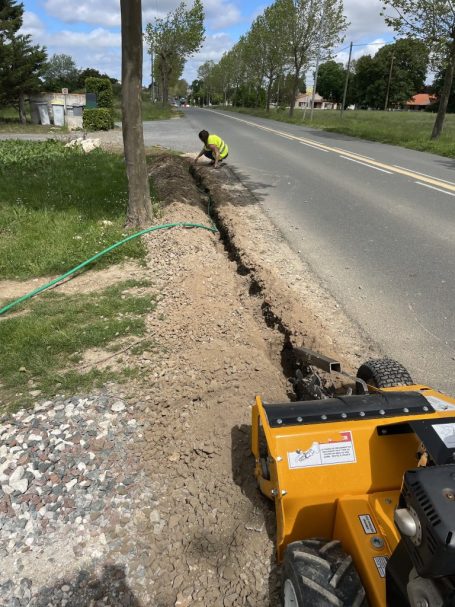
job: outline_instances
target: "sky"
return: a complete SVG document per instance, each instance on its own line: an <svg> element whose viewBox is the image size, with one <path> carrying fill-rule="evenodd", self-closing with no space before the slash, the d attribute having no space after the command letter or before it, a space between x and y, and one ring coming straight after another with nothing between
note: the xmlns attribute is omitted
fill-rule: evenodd
<svg viewBox="0 0 455 607"><path fill-rule="evenodd" d="M49 58L54 54L66 54L73 58L78 68L94 68L120 80L121 63L120 0L78 0L72 3L61 0L22 0L25 9L22 33L31 34L34 43L46 46ZM190 83L197 77L197 68L207 60L218 61L224 52L230 49L249 28L252 22L273 1L259 0L204 0L206 36L202 49L187 62L182 76ZM353 59L365 54L373 54L384 44L393 40L393 32L389 30L380 14L382 4L380 0L344 0L344 11L350 24L345 36L345 42L334 53L337 60L347 63L349 42L353 41L357 46L353 47ZM142 0L143 28L156 17L162 17L177 6L180 0ZM150 56L144 52L144 85L150 84ZM191 5L193 0L187 0L187 4Z"/></svg>

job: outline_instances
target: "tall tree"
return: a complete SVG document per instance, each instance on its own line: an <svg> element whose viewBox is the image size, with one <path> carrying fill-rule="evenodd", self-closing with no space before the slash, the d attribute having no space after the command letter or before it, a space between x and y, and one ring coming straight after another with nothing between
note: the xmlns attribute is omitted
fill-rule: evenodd
<svg viewBox="0 0 455 607"><path fill-rule="evenodd" d="M342 41L342 32L347 28L347 22L343 12L343 5L342 0L276 0L283 3L288 17L288 49L294 82L293 94L290 107L290 113L292 117L298 90L299 77L308 67L311 61L315 60L318 54L322 57L326 56L337 42Z"/></svg>
<svg viewBox="0 0 455 607"><path fill-rule="evenodd" d="M144 145L143 132L141 95L142 89L142 61L143 57L142 38L142 15L141 0L121 0L122 50L122 126L128 185L129 199L126 225L132 227L145 227L152 218L152 211Z"/></svg>
<svg viewBox="0 0 455 607"><path fill-rule="evenodd" d="M73 90L77 88L78 84L79 71L74 60L71 56L64 54L54 54L49 60L45 67L43 74L44 86L48 91L60 92L61 88L66 88Z"/></svg>
<svg viewBox="0 0 455 607"><path fill-rule="evenodd" d="M201 48L204 37L204 12L201 0L194 0L194 6L187 11L185 2L181 2L175 10L168 13L164 19L157 18L153 23L147 24L145 37L150 49L154 52L159 62L159 75L161 79L162 102L167 105L169 93L169 82L176 70L180 70L175 79L175 83L180 76L185 60Z"/></svg>
<svg viewBox="0 0 455 607"><path fill-rule="evenodd" d="M0 0L0 105L15 105L18 109L21 122L26 123L25 106L25 95L40 89L41 85L40 79L47 56L45 48L33 44L29 35L17 34L22 24L23 5L11 0Z"/></svg>
<svg viewBox="0 0 455 607"><path fill-rule="evenodd" d="M392 15L386 15L386 22L398 32L413 38L420 38L428 45L431 52L433 67L437 70L442 68L445 72L444 82L441 93L438 111L431 136L432 140L440 137L442 131L455 72L455 8L452 0L383 0L384 10L390 7L393 11Z"/></svg>
<svg viewBox="0 0 455 607"><path fill-rule="evenodd" d="M342 64L332 60L330 60L320 65L318 77L317 91L323 98L336 103L342 103L344 88L346 77L346 71Z"/></svg>

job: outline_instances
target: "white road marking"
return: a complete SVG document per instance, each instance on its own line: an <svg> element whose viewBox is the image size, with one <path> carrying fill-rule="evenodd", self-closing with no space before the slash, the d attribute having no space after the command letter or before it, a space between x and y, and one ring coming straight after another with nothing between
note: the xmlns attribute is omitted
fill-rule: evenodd
<svg viewBox="0 0 455 607"><path fill-rule="evenodd" d="M415 181L415 183L420 185L440 192L450 196L455 196L455 194L439 188L417 181Z"/></svg>
<svg viewBox="0 0 455 607"><path fill-rule="evenodd" d="M340 155L340 157L350 161L353 162L360 164L369 168L372 169L385 173L390 174L392 174L392 172L374 166L367 163L362 162L342 155Z"/></svg>
<svg viewBox="0 0 455 607"><path fill-rule="evenodd" d="M399 165L393 165L394 167L402 169L409 171L411 171L414 173L437 180L437 181L446 183L451 185L455 185L455 183L453 182L436 177L420 172L416 171L413 169L409 169L405 167L403 167Z"/></svg>
<svg viewBox="0 0 455 607"><path fill-rule="evenodd" d="M300 140L300 144L310 147L319 151L321 151L325 153L329 153L329 151L308 143L301 141Z"/></svg>

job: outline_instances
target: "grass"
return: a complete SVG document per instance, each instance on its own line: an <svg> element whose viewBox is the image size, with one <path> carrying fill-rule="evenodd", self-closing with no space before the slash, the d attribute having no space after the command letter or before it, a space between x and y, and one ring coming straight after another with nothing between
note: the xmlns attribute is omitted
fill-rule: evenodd
<svg viewBox="0 0 455 607"><path fill-rule="evenodd" d="M182 116L182 112L168 105L163 106L161 103L152 103L148 93L142 93L142 117L143 121L164 120ZM114 102L114 113L115 121L122 121L121 102L121 98L116 98Z"/></svg>
<svg viewBox="0 0 455 607"><path fill-rule="evenodd" d="M116 284L100 292L67 296L57 292L48 293L32 301L27 307L27 313L0 320L0 360L2 391L6 394L9 407L26 405L31 399L30 390L41 390L40 398L58 393L73 393L102 384L111 379L119 380L133 377L138 371L134 368L126 368L116 372L94 368L84 374L74 368L74 364L80 361L85 350L92 348L108 349L110 343L121 338L143 335L145 330L145 314L155 309L155 299L149 295L128 294L128 288L148 286L148 282L131 280Z"/></svg>
<svg viewBox="0 0 455 607"><path fill-rule="evenodd" d="M68 130L63 127L56 127L52 125L31 124L31 119L30 112L26 110L27 120L27 124L24 125L20 123L18 111L16 108L10 106L8 107L0 107L0 133L30 133L34 134L53 133L64 133Z"/></svg>
<svg viewBox="0 0 455 607"><path fill-rule="evenodd" d="M405 111L401 112L367 111L366 110L346 111L341 120L339 111L331 110L315 110L312 123L308 110L304 121L302 109L296 109L293 118L289 118L288 111L272 109L268 115L264 109L222 107L224 111L229 110L284 122L309 126L332 132L341 133L364 139L395 145L455 158L455 115L447 114L442 137L436 141L429 140L435 119L435 113Z"/></svg>
<svg viewBox="0 0 455 607"><path fill-rule="evenodd" d="M58 142L1 141L0 149L0 277L21 279L62 273L127 235L124 227L128 198L126 173L123 159L120 155L97 150L87 155L78 149L68 148ZM97 267L102 267L129 258L144 259L146 250L138 238L98 260Z"/></svg>

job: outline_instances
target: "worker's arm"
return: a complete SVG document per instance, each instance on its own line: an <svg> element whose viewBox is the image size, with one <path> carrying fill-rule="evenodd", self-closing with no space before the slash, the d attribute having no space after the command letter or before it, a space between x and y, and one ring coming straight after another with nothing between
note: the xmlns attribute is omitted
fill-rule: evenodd
<svg viewBox="0 0 455 607"><path fill-rule="evenodd" d="M201 152L200 152L196 158L195 157L194 163L197 163L198 159L204 154L205 148L202 148Z"/></svg>

